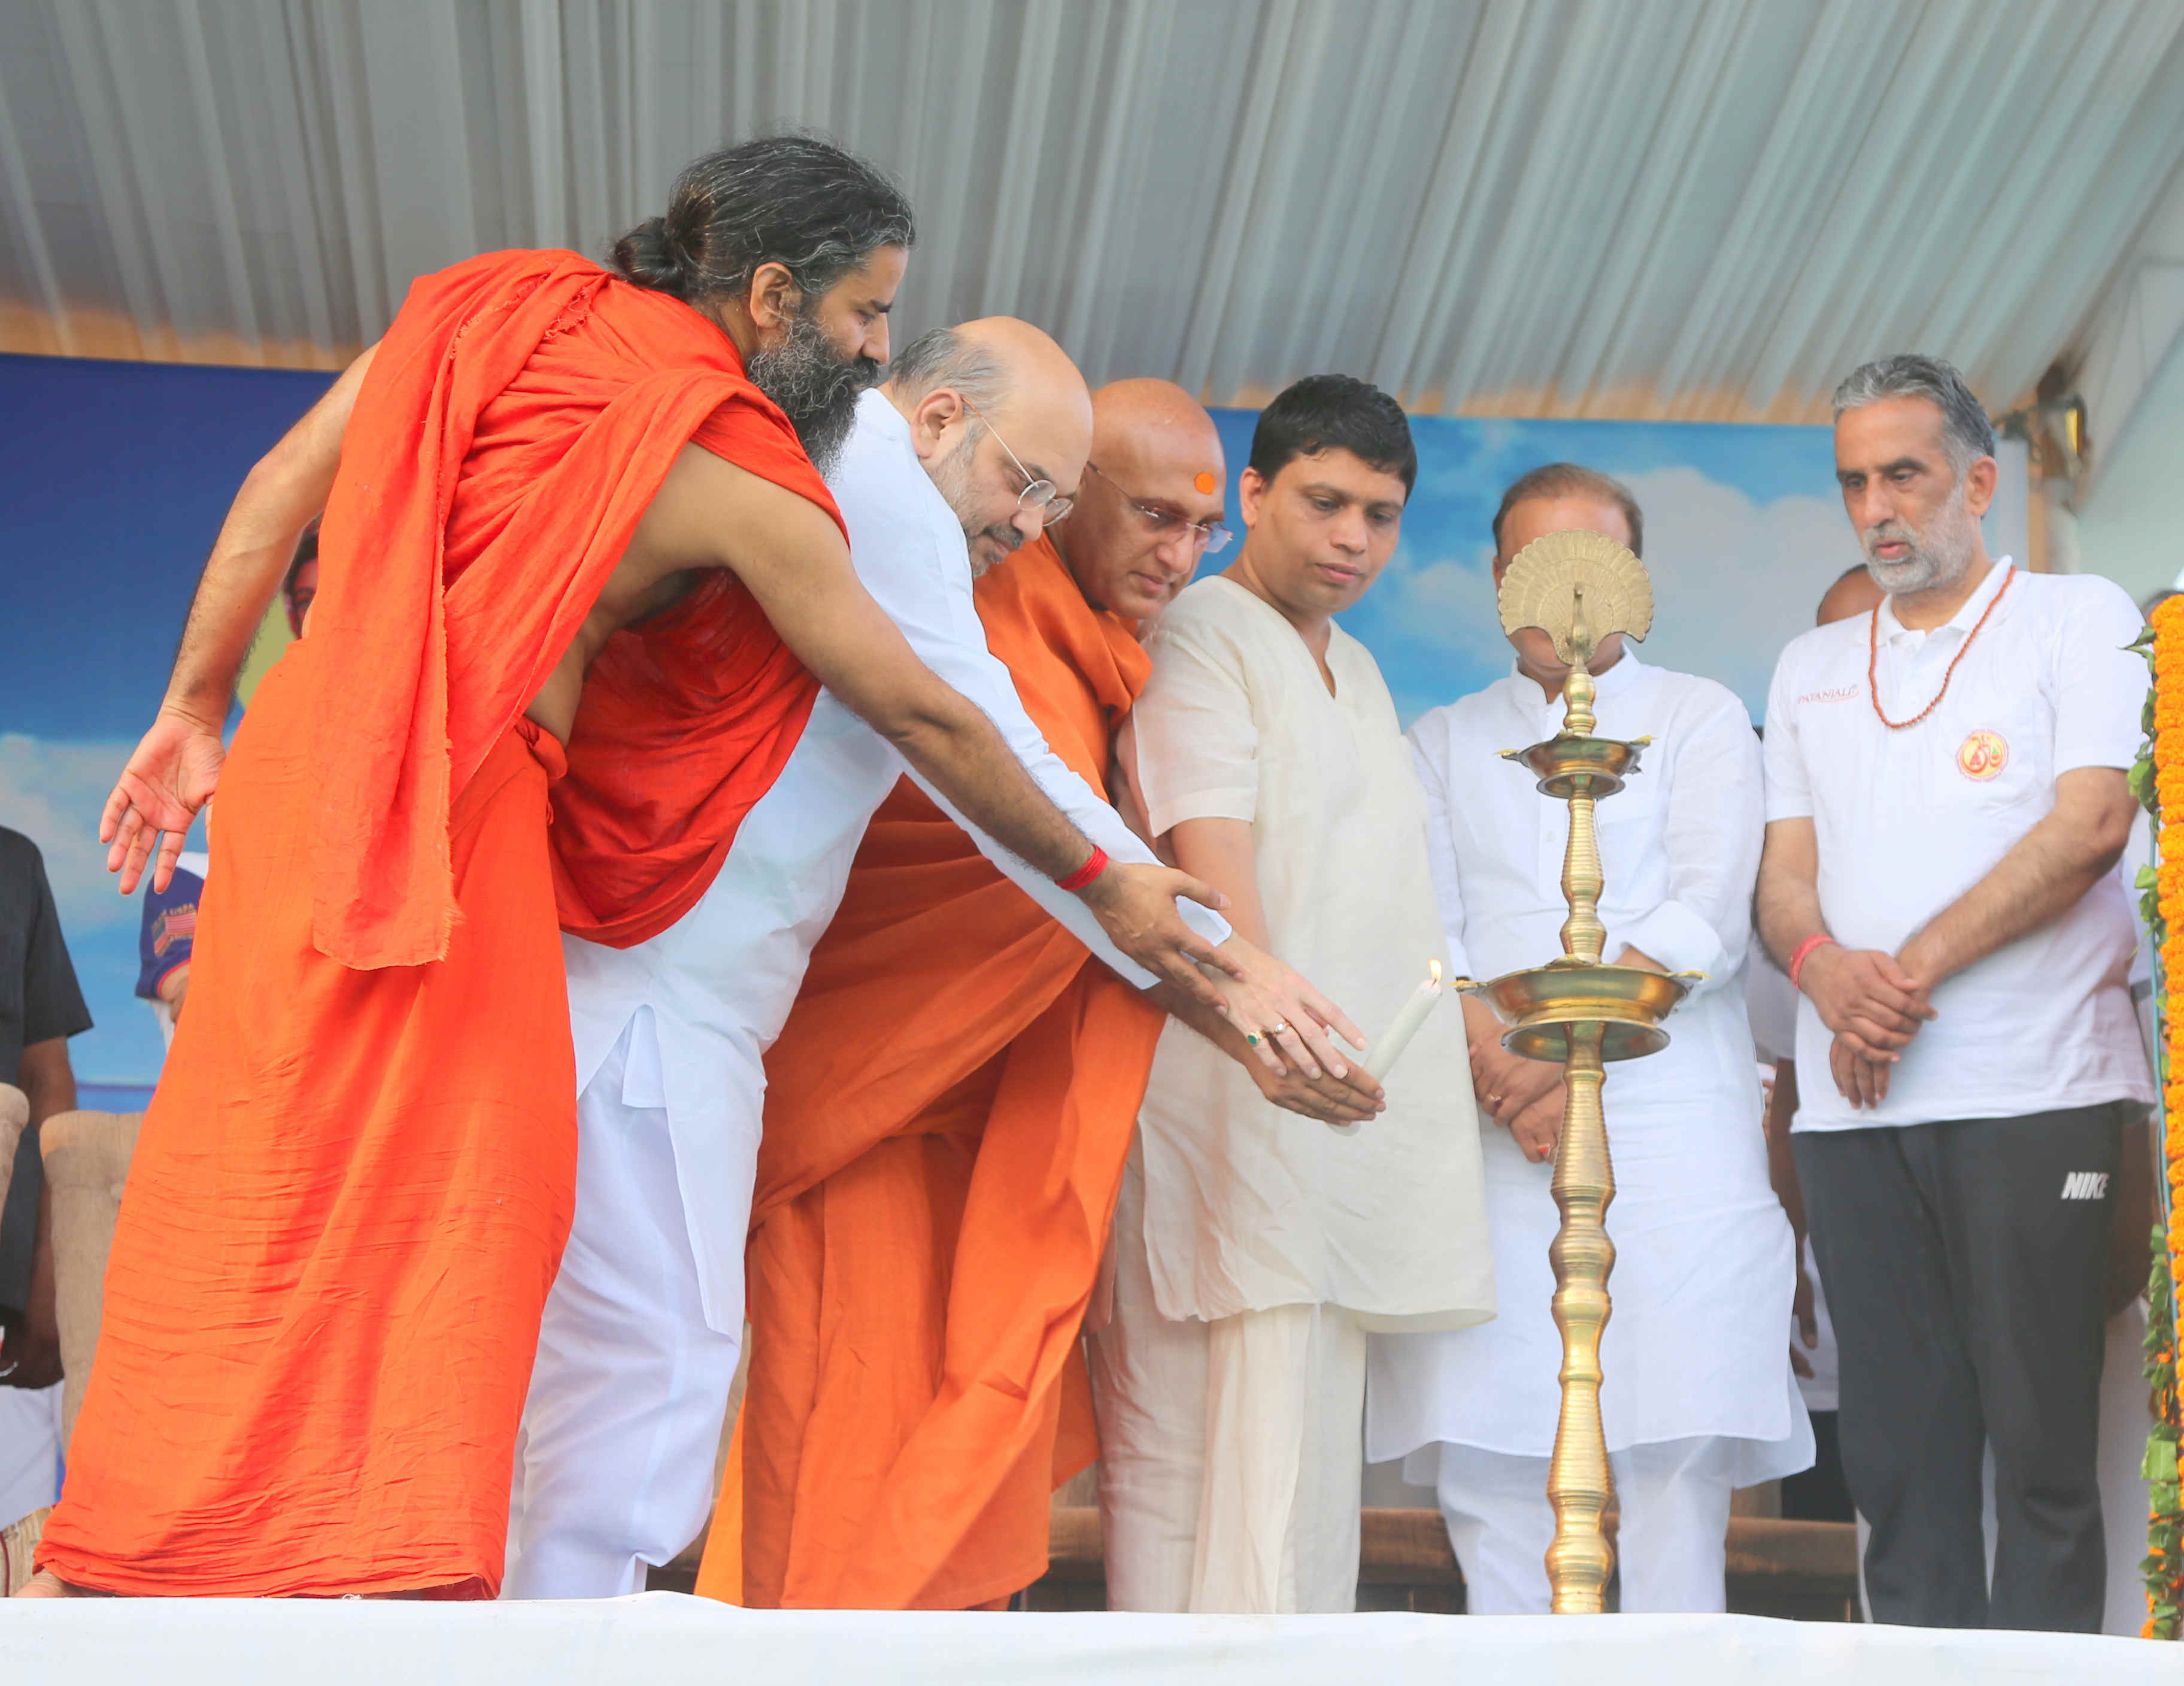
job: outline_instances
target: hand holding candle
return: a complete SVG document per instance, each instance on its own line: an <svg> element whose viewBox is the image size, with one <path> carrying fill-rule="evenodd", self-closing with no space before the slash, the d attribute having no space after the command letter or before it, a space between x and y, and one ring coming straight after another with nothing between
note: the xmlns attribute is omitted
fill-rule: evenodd
<svg viewBox="0 0 2184 1686"><path fill-rule="evenodd" d="M1399 1011L1391 1023L1367 1052L1362 1064L1375 1080L1382 1081L1446 992L1440 961L1430 961L1429 975Z"/></svg>

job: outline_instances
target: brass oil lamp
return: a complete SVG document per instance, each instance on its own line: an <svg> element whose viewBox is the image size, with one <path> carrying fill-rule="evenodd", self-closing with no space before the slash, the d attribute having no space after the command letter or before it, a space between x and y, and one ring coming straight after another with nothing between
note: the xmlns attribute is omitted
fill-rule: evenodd
<svg viewBox="0 0 2184 1686"><path fill-rule="evenodd" d="M1597 911L1603 880L1594 808L1635 773L1646 739L1628 742L1594 736L1596 684L1589 669L1600 640L1616 632L1642 639L1653 614L1650 582L1639 558L1602 533L1574 531L1546 534L1525 547L1505 570L1498 605L1506 633L1534 627L1547 634L1568 668L1563 729L1549 740L1503 754L1530 768L1544 796L1568 804L1569 829L1561 883L1569 913L1561 930L1563 954L1543 966L1462 986L1487 998L1507 1027L1502 1043L1517 1056L1563 1065L1566 1097L1552 1186L1562 1221L1550 1253L1557 1283L1552 1312L1563 1339L1559 1415L1547 1486L1557 1527L1546 1559L1555 1614L1600 1613L1614 1558L1601 1523L1613 1490L1600 1410L1600 1339L1612 1308L1607 1284L1615 1253L1603 1223L1615 1186L1601 1095L1607 1063L1651 1055L1668 1044L1661 1023L1701 977L1602 963L1605 932Z"/></svg>

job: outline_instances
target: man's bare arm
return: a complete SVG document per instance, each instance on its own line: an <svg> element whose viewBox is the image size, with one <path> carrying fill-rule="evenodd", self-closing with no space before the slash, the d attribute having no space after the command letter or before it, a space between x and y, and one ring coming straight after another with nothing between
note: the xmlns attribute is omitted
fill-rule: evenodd
<svg viewBox="0 0 2184 1686"><path fill-rule="evenodd" d="M2117 866L2138 810L2122 770L2092 767L2064 772L2056 779L2054 807L1986 874L1906 941L1898 957L1905 971L1925 991L2015 940L2060 917Z"/></svg>
<svg viewBox="0 0 2184 1686"><path fill-rule="evenodd" d="M1767 823L1756 892L1756 915L1762 939L1778 963L1786 969L1797 947L1808 936L1825 930L1817 888L1818 851L1815 826L1809 818L1776 820Z"/></svg>
<svg viewBox="0 0 2184 1686"><path fill-rule="evenodd" d="M315 405L251 469L232 503L193 595L167 692L157 718L126 766L101 816L100 839L109 845L108 870L120 872L121 894L132 894L156 843L154 886L164 890L193 817L212 794L224 756L221 732L242 664L307 523L323 511L336 474L347 422L376 347L357 358Z"/></svg>
<svg viewBox="0 0 2184 1686"><path fill-rule="evenodd" d="M1922 986L1910 977L1896 957L1878 951L1852 950L1831 943L1811 950L1797 980L1826 1024L1859 1057L1892 1064L1923 1024L1936 1016ZM1758 918L1763 940L1785 969L1808 938L1827 933L1817 891L1818 849L1815 827L1809 817L1774 820L1767 825L1756 896Z"/></svg>
<svg viewBox="0 0 2184 1686"><path fill-rule="evenodd" d="M1232 818L1209 818L1182 821L1164 835L1162 840L1179 868L1218 886L1228 897L1228 917L1234 929L1259 949L1272 948L1256 881L1256 845L1250 823Z"/></svg>
<svg viewBox="0 0 2184 1686"><path fill-rule="evenodd" d="M1038 787L987 716L928 669L855 577L839 529L811 501L695 447L683 450L648 510L636 544L648 567L671 557L683 566L723 565L743 578L785 644L826 686L898 750L975 823L1047 876L1064 879L1087 863L1093 846ZM1119 949L1212 1008L1223 1004L1198 966L1234 974L1239 967L1185 924L1173 907L1178 895L1219 908L1222 896L1204 884L1167 868L1114 864L1080 892Z"/></svg>
<svg viewBox="0 0 2184 1686"><path fill-rule="evenodd" d="M230 509L193 596L164 706L216 724L223 722L252 639L282 578L304 527L323 511L337 472L346 425L377 349L374 345L357 358L320 399L249 471Z"/></svg>

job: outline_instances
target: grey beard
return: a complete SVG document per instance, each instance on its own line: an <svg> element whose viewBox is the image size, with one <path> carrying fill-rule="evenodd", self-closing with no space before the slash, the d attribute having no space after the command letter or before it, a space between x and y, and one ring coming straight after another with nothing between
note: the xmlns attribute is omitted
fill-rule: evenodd
<svg viewBox="0 0 2184 1686"><path fill-rule="evenodd" d="M854 425L857 400L863 391L878 382L883 368L876 360L862 356L844 360L812 316L801 315L793 321L781 345L753 352L745 366L749 379L785 412L814 465L823 477L831 472Z"/></svg>
<svg viewBox="0 0 2184 1686"><path fill-rule="evenodd" d="M1006 551L1013 552L1022 543L1021 536L1009 522L983 529L972 524L976 517L972 512L975 494L971 482L977 435L975 430L968 427L958 446L946 456L928 464L928 476L962 527L967 546L982 535L993 538ZM970 553L970 564L974 578L989 570L974 551Z"/></svg>
<svg viewBox="0 0 2184 1686"><path fill-rule="evenodd" d="M1886 522L1864 535L1869 570L1877 583L1891 596L1950 586L1961 578L1968 567L1975 548L1975 524L1965 532L1954 531L1955 522L1923 539L1902 523ZM1908 554L1895 562L1884 562L1871 554L1874 544L1889 539L1909 542ZM1970 523L1969 511L1964 511L1964 522Z"/></svg>

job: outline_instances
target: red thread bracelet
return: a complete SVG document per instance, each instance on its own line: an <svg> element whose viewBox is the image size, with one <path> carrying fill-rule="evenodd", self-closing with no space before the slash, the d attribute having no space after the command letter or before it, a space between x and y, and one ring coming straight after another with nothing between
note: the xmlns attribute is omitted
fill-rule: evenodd
<svg viewBox="0 0 2184 1686"><path fill-rule="evenodd" d="M1075 892L1089 885L1110 865L1110 858L1104 850L1095 846L1090 856L1084 864L1068 875L1056 881L1059 888L1067 892Z"/></svg>
<svg viewBox="0 0 2184 1686"><path fill-rule="evenodd" d="M1793 987L1801 990L1800 981L1802 968L1812 953L1824 946L1836 945L1837 940L1824 931L1810 935L1799 945L1793 953L1787 969L1787 973Z"/></svg>

